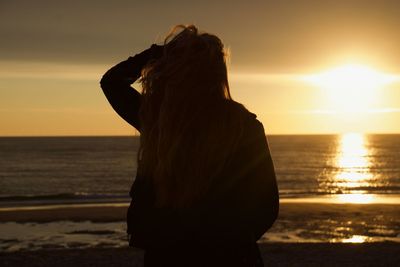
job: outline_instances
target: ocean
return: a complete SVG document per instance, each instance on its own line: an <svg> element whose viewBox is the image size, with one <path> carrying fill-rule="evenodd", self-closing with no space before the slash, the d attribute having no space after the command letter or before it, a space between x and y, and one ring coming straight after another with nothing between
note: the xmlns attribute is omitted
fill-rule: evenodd
<svg viewBox="0 0 400 267"><path fill-rule="evenodd" d="M115 202L129 200L128 192L136 174L136 159L139 142L139 137L0 137L0 206L10 206L36 204L80 202ZM352 133L341 135L275 135L267 136L276 171L281 199L310 198L354 194L352 195L369 194L387 196L400 194L400 135L367 135Z"/></svg>

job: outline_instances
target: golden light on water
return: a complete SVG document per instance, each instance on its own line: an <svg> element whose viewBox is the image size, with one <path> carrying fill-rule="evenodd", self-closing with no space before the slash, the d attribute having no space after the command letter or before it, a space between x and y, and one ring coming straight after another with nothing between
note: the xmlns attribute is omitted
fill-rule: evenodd
<svg viewBox="0 0 400 267"><path fill-rule="evenodd" d="M337 196L337 200L341 203L346 203L361 204L365 204L374 203L375 201L375 197L374 195L366 194L341 194Z"/></svg>
<svg viewBox="0 0 400 267"><path fill-rule="evenodd" d="M340 172L336 173L333 184L342 191L350 193L348 194L342 194L337 196L340 202L353 203L369 203L373 202L374 198L372 195L363 194L358 188L370 186L373 176L369 169L371 164L368 156L369 152L366 143L367 141L365 135L357 133L349 133L341 136L339 141L336 161L336 165ZM352 191L358 191L353 193Z"/></svg>
<svg viewBox="0 0 400 267"><path fill-rule="evenodd" d="M366 139L363 134L355 133L349 133L343 134L340 138L339 147L339 151L337 159L337 166L343 170L335 176L337 180L342 180L346 183L347 187L353 187L359 185L371 178L371 174L368 170L370 163L368 157L368 151L366 147Z"/></svg>
<svg viewBox="0 0 400 267"><path fill-rule="evenodd" d="M364 243L367 239L367 237L365 236L358 235L354 235L350 238L344 239L341 241L344 243Z"/></svg>

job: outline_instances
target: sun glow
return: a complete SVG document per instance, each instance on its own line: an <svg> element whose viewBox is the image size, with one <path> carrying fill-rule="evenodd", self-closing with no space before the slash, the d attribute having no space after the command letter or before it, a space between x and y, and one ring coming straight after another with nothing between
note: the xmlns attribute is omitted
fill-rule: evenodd
<svg viewBox="0 0 400 267"><path fill-rule="evenodd" d="M337 111L346 112L360 112L367 111L372 105L378 94L379 89L388 84L398 80L398 76L383 73L363 65L350 64L339 67L317 74L304 76L303 79L304 80L318 86L323 89L328 99L330 107Z"/></svg>

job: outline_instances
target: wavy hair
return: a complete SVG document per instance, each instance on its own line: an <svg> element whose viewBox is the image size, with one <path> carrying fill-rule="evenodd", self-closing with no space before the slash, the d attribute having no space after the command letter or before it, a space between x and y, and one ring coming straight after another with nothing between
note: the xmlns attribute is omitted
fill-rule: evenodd
<svg viewBox="0 0 400 267"><path fill-rule="evenodd" d="M138 155L138 173L145 179L151 179L155 192L155 206L182 208L193 206L206 196L211 185L223 172L229 161L230 156L237 145L242 134L243 116L241 117L243 106L233 101L230 93L226 62L226 50L222 42L217 36L207 33L200 33L195 26L177 25L165 39L161 58L148 63L142 72L141 80L143 91L143 99L139 114L141 123L141 142Z"/></svg>

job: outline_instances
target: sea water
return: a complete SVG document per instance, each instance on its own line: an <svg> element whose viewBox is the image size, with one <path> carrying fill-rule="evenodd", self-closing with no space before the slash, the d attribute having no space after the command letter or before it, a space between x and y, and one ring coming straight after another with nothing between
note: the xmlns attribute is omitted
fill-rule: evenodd
<svg viewBox="0 0 400 267"><path fill-rule="evenodd" d="M136 160L140 137L1 137L0 142L0 206L35 203L88 202L102 202L127 201L129 190L136 173ZM366 135L353 133L342 135L275 135L267 136L276 172L280 195L283 199L349 194L400 195L400 135Z"/></svg>

